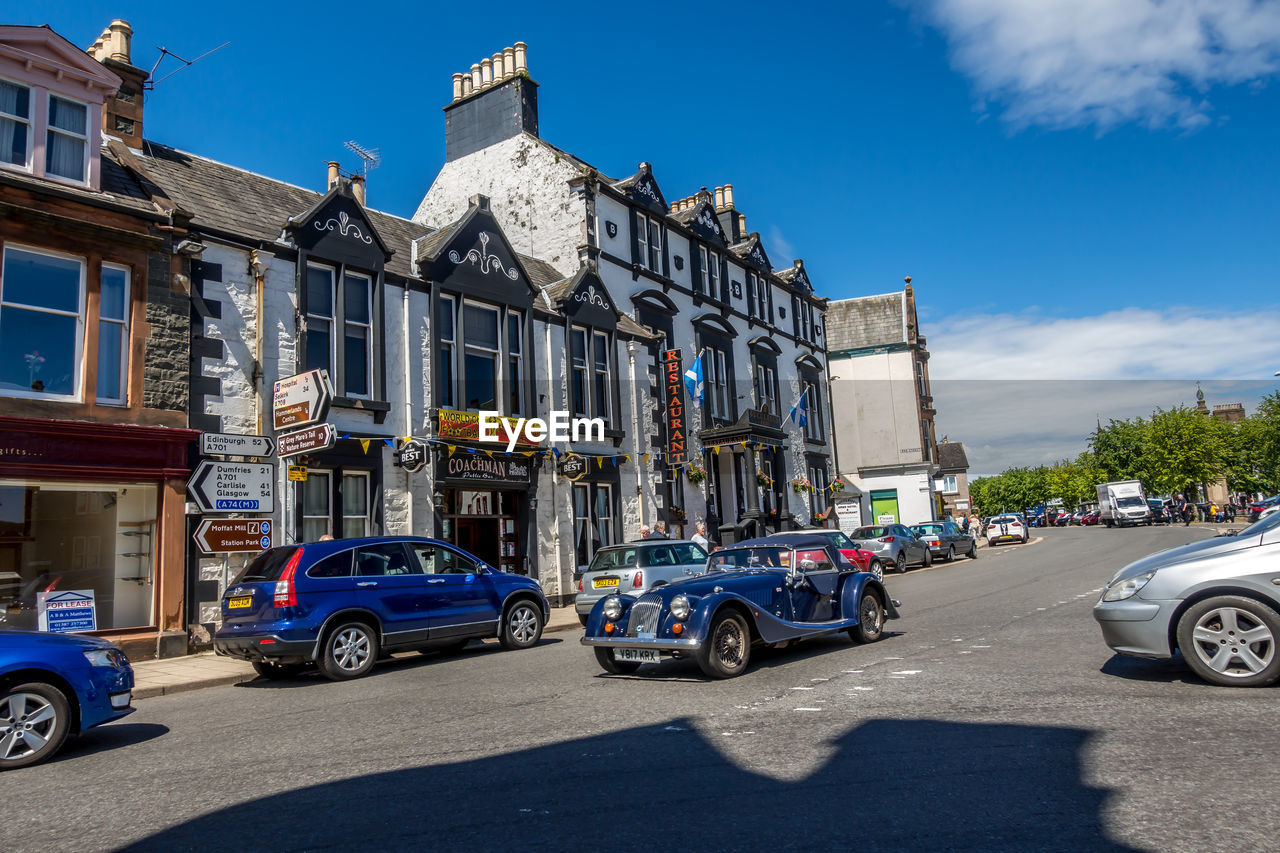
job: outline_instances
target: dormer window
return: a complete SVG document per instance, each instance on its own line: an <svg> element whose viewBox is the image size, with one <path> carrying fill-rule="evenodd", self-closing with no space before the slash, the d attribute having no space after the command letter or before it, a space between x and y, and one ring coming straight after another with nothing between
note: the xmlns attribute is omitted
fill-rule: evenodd
<svg viewBox="0 0 1280 853"><path fill-rule="evenodd" d="M31 106L30 89L4 80L0 80L0 162L26 169L30 167L29 159L31 148Z"/></svg>
<svg viewBox="0 0 1280 853"><path fill-rule="evenodd" d="M650 271L661 274L663 269L662 264L663 253L662 248L662 223L658 218L642 213L636 213L636 240L639 264Z"/></svg>
<svg viewBox="0 0 1280 853"><path fill-rule="evenodd" d="M51 93L49 97L45 160L45 174L83 183L87 181L88 163L88 106Z"/></svg>

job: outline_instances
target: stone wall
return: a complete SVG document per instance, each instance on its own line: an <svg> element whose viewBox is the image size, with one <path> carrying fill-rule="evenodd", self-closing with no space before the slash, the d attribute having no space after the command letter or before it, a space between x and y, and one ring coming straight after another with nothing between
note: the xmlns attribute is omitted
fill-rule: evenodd
<svg viewBox="0 0 1280 853"><path fill-rule="evenodd" d="M169 253L165 250L148 253L146 289L146 317L150 330L145 349L143 375L143 407L151 409L185 411L188 399L189 322L190 303L186 294L171 285Z"/></svg>

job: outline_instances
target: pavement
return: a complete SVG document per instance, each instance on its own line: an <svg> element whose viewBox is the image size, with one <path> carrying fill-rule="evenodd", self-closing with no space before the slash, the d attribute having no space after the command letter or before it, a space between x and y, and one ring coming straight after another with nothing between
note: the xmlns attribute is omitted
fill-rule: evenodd
<svg viewBox="0 0 1280 853"><path fill-rule="evenodd" d="M217 655L210 651L181 657L137 662L132 664L135 678L133 698L137 700L218 686L238 684L259 678L249 662ZM544 629L544 634L581 629L581 623L573 606L552 608L550 618Z"/></svg>

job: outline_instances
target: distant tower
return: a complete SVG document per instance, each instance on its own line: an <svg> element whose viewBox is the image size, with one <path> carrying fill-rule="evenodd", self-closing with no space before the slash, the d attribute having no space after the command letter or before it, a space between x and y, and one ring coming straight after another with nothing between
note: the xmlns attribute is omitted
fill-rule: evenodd
<svg viewBox="0 0 1280 853"><path fill-rule="evenodd" d="M1210 413L1205 401L1205 396L1199 382L1197 381L1196 401L1196 412L1206 415Z"/></svg>

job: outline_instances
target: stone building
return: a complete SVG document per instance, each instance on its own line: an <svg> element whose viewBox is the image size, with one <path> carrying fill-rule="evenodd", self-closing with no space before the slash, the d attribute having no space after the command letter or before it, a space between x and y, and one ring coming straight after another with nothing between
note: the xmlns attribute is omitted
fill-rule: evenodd
<svg viewBox="0 0 1280 853"><path fill-rule="evenodd" d="M909 276L902 291L832 302L828 307L827 350L831 370L833 406L841 413L836 425L836 444L841 474L863 493L862 517L872 523L889 520L911 525L939 517L933 480L940 470L934 427L934 407L929 383L927 342L919 328L914 291Z"/></svg>
<svg viewBox="0 0 1280 853"><path fill-rule="evenodd" d="M115 20L86 53L46 27L0 26L0 338L0 626L88 631L109 637L135 658L185 653L184 570L187 535L184 502L189 447L197 434L187 429L188 312L182 261L169 228L171 209L143 190L131 168L127 144L142 132L142 72L130 64L130 27ZM79 614L73 623L56 624L67 608Z"/></svg>
<svg viewBox="0 0 1280 853"><path fill-rule="evenodd" d="M691 534L695 521L707 520L713 537L731 538L804 524L828 508L832 467L824 330L825 299L816 296L801 260L775 270L757 233L749 232L731 184L668 201L649 162L642 162L631 176L612 177L540 137L537 84L529 75L522 42L453 76L453 98L445 108L446 161L413 218L427 226L459 217L472 193L485 193L514 248L546 261L564 277L552 299L572 290L575 301L597 302L646 327L653 338L622 350L608 349L607 363L627 363L623 400L635 400L634 412L613 423L604 443L574 447L586 455L626 452L631 458L616 492L553 480L554 527L545 541L558 542L564 565L584 565L598 544L637 536L640 525L664 521L677 536ZM551 401L555 408L581 410L575 375L587 362L555 337L549 362L559 382ZM692 408L676 379L701 358L706 403ZM808 423L804 429L787 423L784 416L803 393ZM611 346L588 323L576 333ZM794 491L791 479L816 486L810 491ZM688 427L670 415L684 411L691 417Z"/></svg>
<svg viewBox="0 0 1280 853"><path fill-rule="evenodd" d="M945 517L949 515L957 519L968 514L971 508L968 475L968 463L964 445L959 442L948 442L945 437L937 446L938 464L934 479L934 490L939 502L939 517Z"/></svg>

